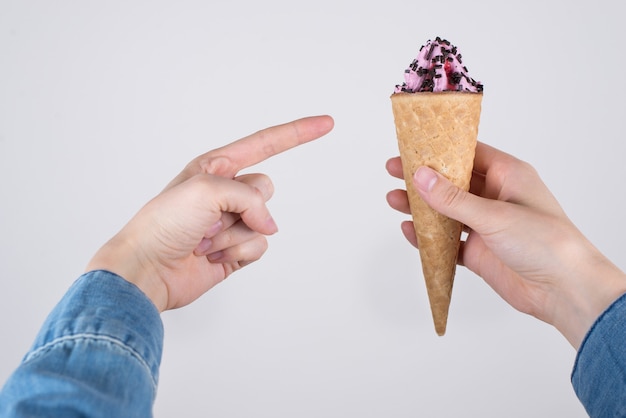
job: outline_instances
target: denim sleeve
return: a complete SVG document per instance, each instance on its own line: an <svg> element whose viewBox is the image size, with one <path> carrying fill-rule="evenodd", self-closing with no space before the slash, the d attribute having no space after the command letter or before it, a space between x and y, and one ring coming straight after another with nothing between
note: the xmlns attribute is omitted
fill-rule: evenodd
<svg viewBox="0 0 626 418"><path fill-rule="evenodd" d="M574 389L578 397L591 417L626 417L626 294L617 300L598 318L585 337L579 349L571 378Z"/></svg>
<svg viewBox="0 0 626 418"><path fill-rule="evenodd" d="M0 417L151 417L155 397L163 342L163 327L158 310L138 288L120 277L105 271L94 271L83 275L74 283L45 321L32 347L16 370L9 378L0 392Z"/></svg>

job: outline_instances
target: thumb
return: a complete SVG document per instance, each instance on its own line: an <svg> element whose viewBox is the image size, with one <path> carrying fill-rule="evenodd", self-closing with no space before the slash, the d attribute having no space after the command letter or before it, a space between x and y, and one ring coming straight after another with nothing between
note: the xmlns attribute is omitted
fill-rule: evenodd
<svg viewBox="0 0 626 418"><path fill-rule="evenodd" d="M413 184L421 198L432 208L438 212L448 217L456 220L475 230L479 230L485 219L490 219L490 214L495 208L493 207L494 201L490 201L467 192L459 188L438 172L426 166L423 166L418 168L413 177Z"/></svg>

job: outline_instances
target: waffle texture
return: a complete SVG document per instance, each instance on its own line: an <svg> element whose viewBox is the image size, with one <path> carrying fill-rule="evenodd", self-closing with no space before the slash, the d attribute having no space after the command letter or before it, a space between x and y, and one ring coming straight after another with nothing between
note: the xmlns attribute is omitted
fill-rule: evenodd
<svg viewBox="0 0 626 418"><path fill-rule="evenodd" d="M482 93L446 92L394 93L391 97L392 107L398 143L412 216L418 243L421 262L435 328L438 335L445 335L462 229L463 225L433 210L422 200L414 189L412 182L413 173L421 166L428 166L438 171L460 188L468 190L472 173L481 109Z"/></svg>

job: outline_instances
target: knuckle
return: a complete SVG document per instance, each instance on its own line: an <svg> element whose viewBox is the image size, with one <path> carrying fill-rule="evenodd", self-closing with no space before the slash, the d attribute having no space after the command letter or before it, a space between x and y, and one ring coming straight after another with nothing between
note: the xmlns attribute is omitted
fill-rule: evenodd
<svg viewBox="0 0 626 418"><path fill-rule="evenodd" d="M512 158L505 161L499 161L495 162L490 169L499 178L503 178L511 180L522 177L536 175L536 169L528 162L516 158Z"/></svg>
<svg viewBox="0 0 626 418"><path fill-rule="evenodd" d="M270 178L266 176L266 184L263 195L265 201L269 200L273 195L275 190L274 187L273 183Z"/></svg>
<svg viewBox="0 0 626 418"><path fill-rule="evenodd" d="M516 160L516 163L512 165L511 169L512 173L514 173L518 175L528 176L529 175L536 175L536 169L529 163L525 161L520 160Z"/></svg>
<svg viewBox="0 0 626 418"><path fill-rule="evenodd" d="M200 188L205 189L203 188L211 187L212 184L208 176L202 175L200 175L196 174L187 179L186 183L192 192L195 189Z"/></svg>
<svg viewBox="0 0 626 418"><path fill-rule="evenodd" d="M259 188L252 186L251 187L255 206L256 205L264 205L266 201L266 200L263 193Z"/></svg>
<svg viewBox="0 0 626 418"><path fill-rule="evenodd" d="M231 161L228 157L219 155L217 156L205 156L199 159L196 163L201 173L212 174L222 176L229 177L233 175L232 170L233 165Z"/></svg>
<svg viewBox="0 0 626 418"><path fill-rule="evenodd" d="M461 189L451 184L442 191L442 202L446 207L455 208L462 204L465 195Z"/></svg>

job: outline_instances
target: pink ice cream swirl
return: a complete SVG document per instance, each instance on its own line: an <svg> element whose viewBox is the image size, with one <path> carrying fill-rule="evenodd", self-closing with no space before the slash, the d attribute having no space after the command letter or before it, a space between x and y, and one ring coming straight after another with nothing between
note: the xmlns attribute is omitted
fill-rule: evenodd
<svg viewBox="0 0 626 418"><path fill-rule="evenodd" d="M429 40L420 50L418 56L411 63L404 76L405 82L400 85L396 85L395 93L406 92L406 93L427 92L455 91L479 93L483 91L483 85L469 76L467 68L462 64L462 57L455 46L446 40L438 37L433 41Z"/></svg>

